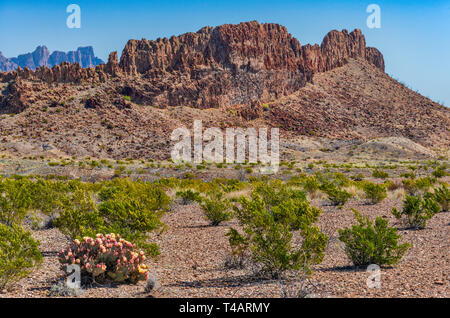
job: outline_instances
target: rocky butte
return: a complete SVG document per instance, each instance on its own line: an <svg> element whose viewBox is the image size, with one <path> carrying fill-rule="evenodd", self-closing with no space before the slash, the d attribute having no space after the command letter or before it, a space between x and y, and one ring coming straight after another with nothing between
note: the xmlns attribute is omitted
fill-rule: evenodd
<svg viewBox="0 0 450 318"><path fill-rule="evenodd" d="M384 60L382 55L376 48L366 47L365 38L359 29L352 31L331 31L324 38L321 45L301 45L299 41L290 34L284 26L271 23L263 24L253 21L233 25L229 24L216 27L205 27L195 33L188 33L168 38L133 40L128 41L123 51L119 63L116 51L111 54L107 64L102 64L94 68L83 68L77 64L62 63L51 68L44 66L39 67L33 72L27 68L0 75L0 79L7 80L23 78L41 80L48 83L57 82L75 83L90 82L103 82L112 77L130 78L130 85L124 88L126 94L139 103L162 107L180 105L193 106L197 108L208 108L250 103L255 100L264 102L273 100L291 94L311 81L313 73L324 72L346 64L349 58L362 58L384 71Z"/></svg>

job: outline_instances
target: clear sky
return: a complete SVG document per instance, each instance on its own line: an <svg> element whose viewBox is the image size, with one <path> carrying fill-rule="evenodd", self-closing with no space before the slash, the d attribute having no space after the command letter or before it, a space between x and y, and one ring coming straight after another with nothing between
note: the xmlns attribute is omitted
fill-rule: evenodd
<svg viewBox="0 0 450 318"><path fill-rule="evenodd" d="M121 1L107 0L44 0L34 1L0 0L0 49L6 57L13 57L26 52L31 52L39 45L46 45L50 51L56 50L69 51L81 46L92 45L97 56L106 61L110 51L121 52L128 39L155 39L197 30L207 25L216 26L221 24L255 20L283 24L302 44L311 43L320 43L327 32L333 29L362 29L368 45L377 47L384 54L387 73L426 96L450 107L450 0L422 1L381 1L377 0L365 1L235 0L202 1L198 0ZM66 7L71 3L81 6L81 29L69 29L66 25L67 16ZM367 6L373 3L381 7L381 29L369 29L365 23L369 14L366 10Z"/></svg>

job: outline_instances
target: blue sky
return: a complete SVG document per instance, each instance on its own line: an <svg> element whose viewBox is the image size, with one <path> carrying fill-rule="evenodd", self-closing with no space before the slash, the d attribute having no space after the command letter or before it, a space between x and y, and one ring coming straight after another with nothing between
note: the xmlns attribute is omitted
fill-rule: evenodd
<svg viewBox="0 0 450 318"><path fill-rule="evenodd" d="M184 1L180 0L140 1L47 0L25 1L0 0L0 49L6 57L12 57L22 53L32 51L39 45L46 45L50 51L57 50L69 51L81 46L92 45L97 55L105 61L110 51L121 52L128 39L153 39L197 30L206 25L216 26L221 24L255 20L262 22L275 22L286 26L291 34L298 38L302 44L311 43L320 43L327 32L333 29L362 29L368 45L377 47L384 54L387 73L426 96L450 107L450 1L377 1L340 1L248 0ZM69 29L66 25L67 16L66 7L73 2L81 7L81 29ZM381 7L381 29L369 29L366 25L367 16L366 7L373 2Z"/></svg>

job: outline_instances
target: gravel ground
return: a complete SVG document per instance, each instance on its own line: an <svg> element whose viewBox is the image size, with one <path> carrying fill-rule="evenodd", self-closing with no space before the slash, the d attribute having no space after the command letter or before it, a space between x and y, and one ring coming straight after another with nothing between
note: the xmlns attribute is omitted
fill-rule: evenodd
<svg viewBox="0 0 450 318"><path fill-rule="evenodd" d="M313 275L310 282L316 288L309 290L310 296L331 297L450 297L450 257L449 253L450 241L450 213L440 213L428 222L426 230L406 230L389 212L393 206L401 207L402 200L387 199L376 205L366 205L361 201L349 201L343 209L324 205L325 202L312 201L314 205L318 206L324 211L319 220L319 227L331 237L323 264L315 266ZM152 274L157 277L160 286L149 294L144 291L145 283L134 285L92 286L84 291L79 297L282 297L282 287L279 282L257 279L247 270L231 270L224 268L225 261L230 251L227 239L224 235L230 225L237 226L236 222L232 221L217 227L208 226L198 206L194 205L175 206L172 212L164 216L163 221L169 226L166 232L152 237L159 244L161 251L158 261L149 261ZM399 228L403 241L411 243L413 247L409 250L399 264L391 268L381 268L381 286L377 289L367 287L367 279L370 274L364 269L357 269L351 266L337 237L337 229L350 225L355 222L351 208L357 209L364 215L374 218L380 215L389 220L390 225ZM50 288L65 274L59 269L56 253L69 242L56 228L47 230L33 231L33 235L41 241L41 248L44 255L44 263L29 276L16 284L0 297L49 297ZM298 283L284 286L290 296L298 295Z"/></svg>

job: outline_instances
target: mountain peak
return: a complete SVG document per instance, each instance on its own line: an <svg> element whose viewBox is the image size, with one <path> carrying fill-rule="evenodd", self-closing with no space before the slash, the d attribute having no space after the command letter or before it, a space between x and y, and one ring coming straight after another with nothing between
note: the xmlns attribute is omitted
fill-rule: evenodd
<svg viewBox="0 0 450 318"><path fill-rule="evenodd" d="M95 56L94 51L92 46L80 47L75 51L71 51L66 53L61 51L54 51L52 54L45 45L39 45L33 52L20 55L16 57L8 59L9 58L0 57L0 71L8 72L16 69L20 66L22 69L26 67L32 70L34 70L42 66L52 67L63 62L75 63L79 63L83 68L88 67L94 67L104 62Z"/></svg>

